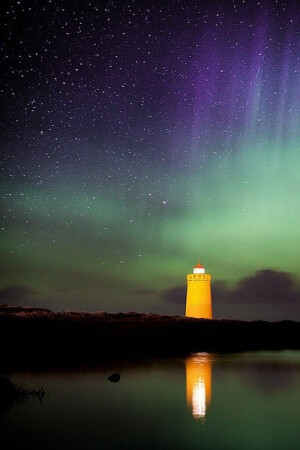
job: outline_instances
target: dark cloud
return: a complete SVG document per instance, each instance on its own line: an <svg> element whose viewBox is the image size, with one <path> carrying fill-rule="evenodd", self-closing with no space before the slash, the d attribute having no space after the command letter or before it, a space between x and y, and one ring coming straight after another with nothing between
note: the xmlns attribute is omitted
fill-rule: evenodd
<svg viewBox="0 0 300 450"><path fill-rule="evenodd" d="M0 302L3 303L13 303L20 302L23 304L28 303L32 298L35 293L34 291L26 286L21 286L15 285L17 286L11 286L4 288L0 289Z"/></svg>
<svg viewBox="0 0 300 450"><path fill-rule="evenodd" d="M252 320L263 318L267 320L279 320L286 319L297 320L300 313L300 291L295 285L292 274L284 272L268 269L257 271L254 275L243 278L238 282L236 287L232 288L225 280L217 280L212 282L212 293L214 317L219 318L223 317L239 319ZM161 294L162 299L166 302L175 305L179 310L175 312L181 315L185 304L186 292L186 285L164 290Z"/></svg>
<svg viewBox="0 0 300 450"><path fill-rule="evenodd" d="M273 321L282 320L300 320L300 290L295 283L292 274L284 272L268 269L263 269L250 276L242 278L234 288L225 280L216 280L212 282L212 292L213 314L214 318L218 319L223 318L239 320L269 320ZM169 304L168 308L173 309L171 314L184 314L186 294L186 285L168 288L161 292L161 297L164 302Z"/></svg>
<svg viewBox="0 0 300 450"><path fill-rule="evenodd" d="M246 277L240 280L236 288L230 289L225 281L218 281L213 284L213 291L214 299L227 302L255 304L281 304L299 302L300 300L300 292L296 287L292 275L288 273L269 269L265 269L256 272L253 276Z"/></svg>
<svg viewBox="0 0 300 450"><path fill-rule="evenodd" d="M232 291L230 289L227 282L224 280L217 280L212 282L212 293L213 299L216 299L221 301L225 303L231 300Z"/></svg>
<svg viewBox="0 0 300 450"><path fill-rule="evenodd" d="M181 287L176 287L168 289L162 292L162 299L170 303L180 304L184 304L186 295L186 289L187 288L179 286Z"/></svg>
<svg viewBox="0 0 300 450"><path fill-rule="evenodd" d="M144 289L141 289L133 291L134 294L141 295L147 295L155 292L154 290Z"/></svg>

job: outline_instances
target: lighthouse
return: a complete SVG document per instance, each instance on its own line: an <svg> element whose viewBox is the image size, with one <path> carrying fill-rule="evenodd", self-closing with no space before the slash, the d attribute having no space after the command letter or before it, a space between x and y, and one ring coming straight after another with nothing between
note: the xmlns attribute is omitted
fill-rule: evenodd
<svg viewBox="0 0 300 450"><path fill-rule="evenodd" d="M186 304L185 315L188 317L199 318L212 319L211 287L210 286L211 278L210 274L205 273L205 268L199 263L193 268L193 273L187 275L187 287Z"/></svg>

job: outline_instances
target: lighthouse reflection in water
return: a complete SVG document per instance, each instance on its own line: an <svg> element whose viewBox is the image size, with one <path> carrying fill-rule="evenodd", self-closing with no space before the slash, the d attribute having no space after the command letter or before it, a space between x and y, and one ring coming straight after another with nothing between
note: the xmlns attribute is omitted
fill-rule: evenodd
<svg viewBox="0 0 300 450"><path fill-rule="evenodd" d="M209 354L203 353L197 353L186 359L186 394L188 407L192 410L193 418L205 421L207 410L211 400L211 381L212 377L211 366L211 358Z"/></svg>

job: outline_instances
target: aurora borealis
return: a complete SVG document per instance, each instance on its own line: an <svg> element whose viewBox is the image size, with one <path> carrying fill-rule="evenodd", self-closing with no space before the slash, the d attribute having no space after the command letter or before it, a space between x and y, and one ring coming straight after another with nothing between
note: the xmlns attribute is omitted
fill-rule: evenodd
<svg viewBox="0 0 300 450"><path fill-rule="evenodd" d="M275 277L284 271L294 283L289 301L275 302L266 297L266 303L230 301L223 303L221 294L213 308L219 317L300 320L299 294L300 184L300 6L297 2L265 1L180 1L157 2L135 1L20 1L1 6L1 19L4 36L2 47L1 198L2 221L0 302L36 305L56 309L156 312L170 314L183 314L185 301L167 301L168 293L185 288L185 278L199 257L219 287L226 282L231 290L245 277L256 277L255 272L270 269Z"/></svg>

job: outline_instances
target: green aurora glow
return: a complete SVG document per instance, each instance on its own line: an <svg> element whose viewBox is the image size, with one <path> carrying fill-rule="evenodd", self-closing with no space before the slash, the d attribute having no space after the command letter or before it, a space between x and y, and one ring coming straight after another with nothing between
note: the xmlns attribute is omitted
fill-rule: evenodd
<svg viewBox="0 0 300 450"><path fill-rule="evenodd" d="M297 275L300 271L297 243L299 239L299 157L294 155L293 146L280 155L265 148L240 155L224 156L205 165L205 175L202 180L194 166L191 174L189 168L177 169L172 189L168 186L160 187L154 182L138 188L140 206L136 207L136 193L126 195L126 203L113 187L106 186L107 195L94 196L92 190L70 195L63 185L52 188L29 189L7 196L5 200L6 210L14 212L15 219L5 231L6 237L2 246L5 276L7 285L25 285L37 292L37 300L55 308L105 309L111 311L126 310L180 312L183 306L163 305L160 299L160 292L171 287L185 285L185 277L199 256L214 279L225 279L231 283L260 269L269 268L290 272ZM150 295L138 296L133 293L139 290L154 290ZM149 172L149 179L160 178L154 166Z"/></svg>

